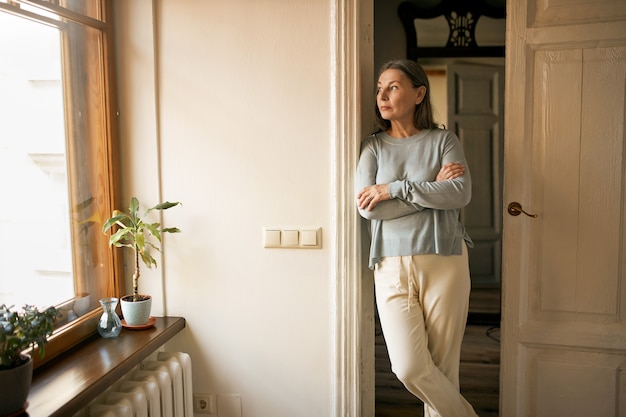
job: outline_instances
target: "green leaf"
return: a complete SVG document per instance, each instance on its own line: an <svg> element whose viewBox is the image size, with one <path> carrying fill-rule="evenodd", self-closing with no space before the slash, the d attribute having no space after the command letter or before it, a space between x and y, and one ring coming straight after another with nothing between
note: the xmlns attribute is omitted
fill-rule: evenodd
<svg viewBox="0 0 626 417"><path fill-rule="evenodd" d="M133 243L132 239L133 235L131 230L126 228L127 229L119 229L117 232L110 236L109 241L109 245L114 245L119 247L120 244L128 243L132 244ZM124 239L128 240L128 242L123 242Z"/></svg>
<svg viewBox="0 0 626 417"><path fill-rule="evenodd" d="M161 223L153 223L151 224L145 224L145 227L151 234L153 236L160 242L161 242L161 233L159 228L160 224Z"/></svg>
<svg viewBox="0 0 626 417"><path fill-rule="evenodd" d="M157 266L157 262L156 261L149 253L144 251L145 252L141 252L141 257L145 265L149 268L151 268L152 265Z"/></svg>
<svg viewBox="0 0 626 417"><path fill-rule="evenodd" d="M137 225L138 217L139 203L137 198L133 196L131 199L129 207L129 213L128 213L131 219L131 221L135 226Z"/></svg>
<svg viewBox="0 0 626 417"><path fill-rule="evenodd" d="M160 248L159 247L155 245L150 242L147 242L148 245L154 249L159 252L161 252Z"/></svg>
<svg viewBox="0 0 626 417"><path fill-rule="evenodd" d="M161 210L165 210L178 205L183 205L179 202L171 202L168 201L161 203L154 206L154 209Z"/></svg>
<svg viewBox="0 0 626 417"><path fill-rule="evenodd" d="M128 215L124 213L120 213L108 219L104 224L102 229L103 233L106 233L112 226L118 222L123 222L123 220L128 219L130 219Z"/></svg>
<svg viewBox="0 0 626 417"><path fill-rule="evenodd" d="M143 250L143 249L145 246L145 237L143 233L141 232L139 232L134 235L135 240L135 244L138 249Z"/></svg>

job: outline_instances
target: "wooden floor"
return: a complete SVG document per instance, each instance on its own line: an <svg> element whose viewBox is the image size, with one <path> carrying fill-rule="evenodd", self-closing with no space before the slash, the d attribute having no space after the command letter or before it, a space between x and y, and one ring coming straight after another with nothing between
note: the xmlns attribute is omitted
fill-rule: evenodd
<svg viewBox="0 0 626 417"><path fill-rule="evenodd" d="M470 303L470 315L462 347L460 373L461 393L472 404L479 417L497 417L499 405L500 334L499 323L499 290L473 291ZM377 319L376 321L376 417L419 417L423 415L423 405L418 399L408 392L391 371L383 335Z"/></svg>

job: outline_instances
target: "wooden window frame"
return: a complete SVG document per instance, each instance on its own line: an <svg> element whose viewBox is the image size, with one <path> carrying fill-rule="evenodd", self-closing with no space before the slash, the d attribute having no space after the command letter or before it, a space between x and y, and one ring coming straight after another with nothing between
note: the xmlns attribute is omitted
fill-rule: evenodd
<svg viewBox="0 0 626 417"><path fill-rule="evenodd" d="M21 8L19 4L26 4L48 12L54 13L61 17L61 22L68 21L99 31L97 50L89 49L86 54L62 53L64 88L64 101L67 131L68 182L71 207L76 207L80 202L79 182L92 182L89 189L98 191L91 202L93 222L88 252L79 247L79 230L72 213L72 253L75 277L88 272L81 265L81 257L90 256L98 260L99 276L104 277L97 284L107 297L117 297L124 292L123 256L119 251L109 249L106 237L100 232L102 223L119 204L119 168L118 119L115 74L113 16L113 0L96 0L80 5L91 10L84 10L80 13L64 7L66 3L71 6L71 0L15 0L7 3L0 3L0 10L56 27L59 22ZM44 358L40 358L36 349L31 353L36 367L51 360L97 333L97 322L101 314L101 308L95 307L89 312L57 329L49 339ZM62 49L68 51L83 41L66 34L62 36ZM75 106L82 106L97 111L79 112ZM80 291L79 281L75 279L75 289ZM79 74L72 72L77 68L83 68ZM85 166L89 171L90 175L85 175ZM80 57L81 62L75 62L76 57ZM82 130L74 128L80 124ZM96 237L96 229L100 236Z"/></svg>

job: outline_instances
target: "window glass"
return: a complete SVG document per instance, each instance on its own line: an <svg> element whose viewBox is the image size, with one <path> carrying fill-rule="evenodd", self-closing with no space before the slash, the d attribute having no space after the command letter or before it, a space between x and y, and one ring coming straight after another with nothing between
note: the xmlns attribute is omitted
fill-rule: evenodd
<svg viewBox="0 0 626 417"><path fill-rule="evenodd" d="M36 14L45 15L47 10L55 11L64 14L76 13L75 17L85 17L105 21L102 8L102 0L0 0L0 3L12 4L17 6L26 11L32 11ZM55 15L58 13L51 13Z"/></svg>
<svg viewBox="0 0 626 417"><path fill-rule="evenodd" d="M62 1L54 0L48 0L53 3L58 1L60 5L74 12L77 12L83 15L90 17L94 19L103 20L103 18L101 15L100 0L60 0Z"/></svg>
<svg viewBox="0 0 626 417"><path fill-rule="evenodd" d="M61 78L60 39L58 29L4 13L0 13L0 83L0 191L5 204L0 204L0 303L21 306L25 304L50 305L59 300L71 298L74 294L73 287L69 217L62 82Z"/></svg>

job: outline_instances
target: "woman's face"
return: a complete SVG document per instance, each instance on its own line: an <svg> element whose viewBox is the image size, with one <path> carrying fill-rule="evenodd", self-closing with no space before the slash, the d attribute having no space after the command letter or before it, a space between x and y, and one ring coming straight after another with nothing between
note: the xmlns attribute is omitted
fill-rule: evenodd
<svg viewBox="0 0 626 417"><path fill-rule="evenodd" d="M413 119L416 106L423 100L426 90L425 86L413 87L410 81L402 71L397 69L387 69L379 76L377 91L377 105L383 119L403 123L413 123Z"/></svg>

